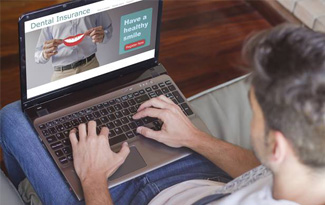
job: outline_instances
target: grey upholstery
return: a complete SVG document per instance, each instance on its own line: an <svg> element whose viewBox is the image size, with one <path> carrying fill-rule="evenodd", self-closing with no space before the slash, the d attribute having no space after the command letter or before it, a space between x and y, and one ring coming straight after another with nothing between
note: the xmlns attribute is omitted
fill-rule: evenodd
<svg viewBox="0 0 325 205"><path fill-rule="evenodd" d="M195 112L205 123L213 136L243 147L250 149L251 148L250 141L250 125L251 111L247 95L248 94L249 86L245 81L248 76L244 76L200 93L188 99ZM4 204L23 204L15 188L10 184L9 180L2 176L0 172L1 186L1 201ZM19 186L19 192L26 203L35 205L36 204L41 204L35 192L27 179L24 179Z"/></svg>
<svg viewBox="0 0 325 205"><path fill-rule="evenodd" d="M6 205L4 204L13 205L20 205L24 204L18 193L16 189L13 185L1 170L0 171L0 204Z"/></svg>
<svg viewBox="0 0 325 205"><path fill-rule="evenodd" d="M252 115L248 96L249 84L245 82L248 76L243 76L211 89L198 94L188 99L193 108L195 113L204 121L212 135L218 138L251 150L250 139L250 120Z"/></svg>

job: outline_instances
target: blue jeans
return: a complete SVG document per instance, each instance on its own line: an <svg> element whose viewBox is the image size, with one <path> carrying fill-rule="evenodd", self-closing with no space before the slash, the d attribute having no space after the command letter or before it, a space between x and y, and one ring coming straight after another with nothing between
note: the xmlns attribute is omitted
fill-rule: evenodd
<svg viewBox="0 0 325 205"><path fill-rule="evenodd" d="M1 128L0 143L3 150L5 164L10 177L13 183L16 187L26 177L27 177L43 203L46 204L83 204L84 202L79 202L73 193L65 182L63 177L48 153L41 144L34 130L28 122L21 109L20 102L16 102L7 106L1 110ZM111 196L115 204L148 204L153 197L166 188L184 181L194 179L208 179L226 182L232 180L225 172L203 157L198 154L193 154L185 158L148 173L110 189Z"/></svg>

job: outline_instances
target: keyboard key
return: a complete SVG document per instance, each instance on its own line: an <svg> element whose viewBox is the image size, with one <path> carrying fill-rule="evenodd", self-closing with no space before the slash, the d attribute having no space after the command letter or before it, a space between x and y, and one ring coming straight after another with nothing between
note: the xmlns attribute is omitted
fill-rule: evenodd
<svg viewBox="0 0 325 205"><path fill-rule="evenodd" d="M39 125L39 127L41 130L46 129L46 126L44 124L40 124L42 125Z"/></svg>
<svg viewBox="0 0 325 205"><path fill-rule="evenodd" d="M110 105L109 102L105 102L103 103L104 107L108 107Z"/></svg>
<svg viewBox="0 0 325 205"><path fill-rule="evenodd" d="M60 140L65 138L64 134L62 133L58 133L54 136L56 136L56 138Z"/></svg>
<svg viewBox="0 0 325 205"><path fill-rule="evenodd" d="M168 85L168 89L171 91L177 90L176 89L174 85L170 85L169 87Z"/></svg>
<svg viewBox="0 0 325 205"><path fill-rule="evenodd" d="M142 119L145 124L147 124L154 121L155 120L157 119L155 118L150 117L146 117Z"/></svg>
<svg viewBox="0 0 325 205"><path fill-rule="evenodd" d="M70 147L66 147L61 150L65 153L63 154L67 154L66 155L71 153L71 148Z"/></svg>
<svg viewBox="0 0 325 205"><path fill-rule="evenodd" d="M120 118L124 116L123 115L122 112L116 112L115 114L116 118Z"/></svg>
<svg viewBox="0 0 325 205"><path fill-rule="evenodd" d="M90 109L94 112L98 110L99 109L95 106L92 106Z"/></svg>
<svg viewBox="0 0 325 205"><path fill-rule="evenodd" d="M101 116L101 114L97 111L93 113L94 118L100 118Z"/></svg>
<svg viewBox="0 0 325 205"><path fill-rule="evenodd" d="M171 85L172 84L170 80L169 80L164 83L167 85Z"/></svg>
<svg viewBox="0 0 325 205"><path fill-rule="evenodd" d="M122 106L119 104L115 104L117 105L114 105L115 110L117 110L118 111L122 109Z"/></svg>
<svg viewBox="0 0 325 205"><path fill-rule="evenodd" d="M63 152L60 150L56 150L58 151L55 151L56 156L59 157L63 156Z"/></svg>
<svg viewBox="0 0 325 205"><path fill-rule="evenodd" d="M69 161L73 161L73 157L72 154L71 154L67 156L67 158Z"/></svg>
<svg viewBox="0 0 325 205"><path fill-rule="evenodd" d="M113 122L116 127L117 125L117 127L122 125L121 121L120 120L116 120Z"/></svg>
<svg viewBox="0 0 325 205"><path fill-rule="evenodd" d="M103 109L104 108L103 104L98 104L97 107L99 110Z"/></svg>
<svg viewBox="0 0 325 205"><path fill-rule="evenodd" d="M105 109L101 109L103 110L100 110L101 115L105 115L104 116L108 115L108 111Z"/></svg>
<svg viewBox="0 0 325 205"><path fill-rule="evenodd" d="M151 92L153 90L149 87L148 87L144 89L148 92Z"/></svg>
<svg viewBox="0 0 325 205"><path fill-rule="evenodd" d="M69 130L65 130L64 132L63 130L63 136L64 134L65 138L69 138L70 131Z"/></svg>
<svg viewBox="0 0 325 205"><path fill-rule="evenodd" d="M55 134L57 131L55 127L50 127L48 130L49 133L51 134Z"/></svg>
<svg viewBox="0 0 325 205"><path fill-rule="evenodd" d="M122 101L124 101L128 100L128 96L126 95L121 97Z"/></svg>
<svg viewBox="0 0 325 205"><path fill-rule="evenodd" d="M53 150L56 150L63 147L62 143L59 141L57 142L56 142L50 145Z"/></svg>
<svg viewBox="0 0 325 205"><path fill-rule="evenodd" d="M86 123L87 121L85 117L79 117L78 120L80 123Z"/></svg>
<svg viewBox="0 0 325 205"><path fill-rule="evenodd" d="M107 126L110 130L111 129L115 128L115 124L114 126L113 122L111 122L107 124Z"/></svg>
<svg viewBox="0 0 325 205"><path fill-rule="evenodd" d="M135 105L136 104L135 100L131 99L130 101L129 99L129 104L131 105Z"/></svg>
<svg viewBox="0 0 325 205"><path fill-rule="evenodd" d="M48 130L42 130L42 134L45 136L49 136L50 132L49 134Z"/></svg>
<svg viewBox="0 0 325 205"><path fill-rule="evenodd" d="M159 88L157 85L153 85L152 87L155 91L156 90Z"/></svg>
<svg viewBox="0 0 325 205"><path fill-rule="evenodd" d="M129 124L129 127L132 129L136 129L137 128L137 124L134 122L133 122Z"/></svg>
<svg viewBox="0 0 325 205"><path fill-rule="evenodd" d="M109 103L111 105L115 105L116 104L115 100L110 100Z"/></svg>
<svg viewBox="0 0 325 205"><path fill-rule="evenodd" d="M150 92L149 95L151 98L157 97L157 94L154 92Z"/></svg>
<svg viewBox="0 0 325 205"><path fill-rule="evenodd" d="M128 116L130 114L129 110L125 109L126 110L122 110L122 113L124 116Z"/></svg>
<svg viewBox="0 0 325 205"><path fill-rule="evenodd" d="M113 121L113 120L117 119L116 118L114 114L109 114L111 115L108 115L109 120Z"/></svg>
<svg viewBox="0 0 325 205"><path fill-rule="evenodd" d="M172 100L174 103L175 104L177 105L178 103L176 99L174 97Z"/></svg>
<svg viewBox="0 0 325 205"><path fill-rule="evenodd" d="M75 119L71 121L72 126L75 127L79 125L79 120L77 119Z"/></svg>
<svg viewBox="0 0 325 205"><path fill-rule="evenodd" d="M73 127L71 123L69 122L67 122L62 125L66 128L64 129L71 129Z"/></svg>
<svg viewBox="0 0 325 205"><path fill-rule="evenodd" d="M122 129L120 128L115 128L114 130L116 134L120 134L123 133Z"/></svg>
<svg viewBox="0 0 325 205"><path fill-rule="evenodd" d="M171 94L173 94L179 103L183 103L184 101L184 100L181 96L177 91L175 91Z"/></svg>
<svg viewBox="0 0 325 205"><path fill-rule="evenodd" d="M115 101L117 104L121 103L121 99L120 98L116 98L118 99L115 99Z"/></svg>
<svg viewBox="0 0 325 205"><path fill-rule="evenodd" d="M165 85L162 81L162 83L159 83L159 87L162 87L160 88L165 87Z"/></svg>
<svg viewBox="0 0 325 205"><path fill-rule="evenodd" d="M145 101L149 100L149 99L148 95L141 95L143 96L136 97L135 100L137 103L141 103Z"/></svg>
<svg viewBox="0 0 325 205"><path fill-rule="evenodd" d="M111 138L110 137L109 142L111 146L127 140L127 136L126 138L125 134L123 134L118 136L117 136L113 138Z"/></svg>
<svg viewBox="0 0 325 205"><path fill-rule="evenodd" d="M137 126L141 126L144 125L144 124L140 118L139 120L135 120L135 122Z"/></svg>
<svg viewBox="0 0 325 205"><path fill-rule="evenodd" d="M108 107L107 110L109 113L114 113L115 111L114 107L110 106L112 107Z"/></svg>
<svg viewBox="0 0 325 205"><path fill-rule="evenodd" d="M135 137L134 133L131 131L130 131L126 133L126 135L129 139Z"/></svg>
<svg viewBox="0 0 325 205"><path fill-rule="evenodd" d="M94 116L91 114L89 114L85 116L88 122L89 121L90 121L94 119Z"/></svg>
<svg viewBox="0 0 325 205"><path fill-rule="evenodd" d="M139 96L139 92L135 92L133 93L134 97L135 97Z"/></svg>
<svg viewBox="0 0 325 205"><path fill-rule="evenodd" d="M146 94L145 93L145 91L144 90L140 90L138 91L140 95Z"/></svg>
<svg viewBox="0 0 325 205"><path fill-rule="evenodd" d="M130 130L130 129L127 125L123 125L122 128L124 132L126 132Z"/></svg>
<svg viewBox="0 0 325 205"><path fill-rule="evenodd" d="M63 139L62 142L64 145L69 146L71 145L70 140L68 139Z"/></svg>
<svg viewBox="0 0 325 205"><path fill-rule="evenodd" d="M68 163L68 161L66 157L61 157L63 158L59 158L60 163L64 164Z"/></svg>
<svg viewBox="0 0 325 205"><path fill-rule="evenodd" d="M85 111L86 114L89 114L93 112L94 111L89 108L86 108Z"/></svg>
<svg viewBox="0 0 325 205"><path fill-rule="evenodd" d="M130 107L129 110L131 113L135 113L139 110L138 109L134 107Z"/></svg>
<svg viewBox="0 0 325 205"><path fill-rule="evenodd" d="M102 123L107 123L109 121L107 117L101 117L100 119Z"/></svg>
<svg viewBox="0 0 325 205"><path fill-rule="evenodd" d="M96 126L98 126L102 125L102 123L100 119L96 119L95 122L96 122Z"/></svg>
<svg viewBox="0 0 325 205"><path fill-rule="evenodd" d="M128 95L129 100L130 99L133 98L133 94L131 93L129 94Z"/></svg>
<svg viewBox="0 0 325 205"><path fill-rule="evenodd" d="M182 109L183 108L187 115L192 115L193 113L193 112L190 108L186 103L182 103L184 104L181 104Z"/></svg>
<svg viewBox="0 0 325 205"><path fill-rule="evenodd" d="M124 118L121 118L121 122L124 124L130 123L129 122L129 121L126 117L122 117Z"/></svg>
<svg viewBox="0 0 325 205"><path fill-rule="evenodd" d="M157 96L163 95L163 92L161 90L157 90L155 91Z"/></svg>
<svg viewBox="0 0 325 205"><path fill-rule="evenodd" d="M117 135L116 134L114 130L110 130L109 133L109 137L113 137Z"/></svg>
<svg viewBox="0 0 325 205"><path fill-rule="evenodd" d="M129 104L126 102L122 102L122 104L121 104L123 108L125 108L129 107Z"/></svg>
<svg viewBox="0 0 325 205"><path fill-rule="evenodd" d="M167 93L170 91L165 87L163 89L162 87L162 92L166 94Z"/></svg>
<svg viewBox="0 0 325 205"><path fill-rule="evenodd" d="M52 122L47 122L46 125L47 127L51 127L55 124Z"/></svg>
<svg viewBox="0 0 325 205"><path fill-rule="evenodd" d="M46 138L48 142L48 143L52 143L58 140L56 138L55 136L51 136L47 138Z"/></svg>

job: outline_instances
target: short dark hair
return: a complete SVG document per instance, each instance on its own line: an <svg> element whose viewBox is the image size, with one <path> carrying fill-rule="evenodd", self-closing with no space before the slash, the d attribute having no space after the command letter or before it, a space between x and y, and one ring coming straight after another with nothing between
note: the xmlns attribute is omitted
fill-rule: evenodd
<svg viewBox="0 0 325 205"><path fill-rule="evenodd" d="M251 78L257 100L260 105L268 128L282 132L294 148L295 153L303 164L307 165L313 168L325 168L325 34L313 31L307 28L295 25L285 24L261 32L251 37L244 46L243 52L244 58L252 70Z"/></svg>

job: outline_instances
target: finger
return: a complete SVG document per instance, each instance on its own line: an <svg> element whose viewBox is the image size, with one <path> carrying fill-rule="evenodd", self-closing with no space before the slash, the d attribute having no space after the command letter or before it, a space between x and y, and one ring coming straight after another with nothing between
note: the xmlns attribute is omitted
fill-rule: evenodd
<svg viewBox="0 0 325 205"><path fill-rule="evenodd" d="M130 150L127 142L124 142L122 145L122 147L118 154L118 155L122 157L123 161L121 162L124 162L130 152Z"/></svg>
<svg viewBox="0 0 325 205"><path fill-rule="evenodd" d="M142 110L134 115L133 118L134 119L138 119L146 117L150 117L157 118L161 119L163 121L165 120L164 115L165 110L161 109L151 108L147 108L143 110Z"/></svg>
<svg viewBox="0 0 325 205"><path fill-rule="evenodd" d="M90 34L93 30L94 29L91 29L87 30L84 34L87 36L91 35Z"/></svg>
<svg viewBox="0 0 325 205"><path fill-rule="evenodd" d="M103 35L101 34L97 34L93 36L92 37L93 40L99 39L103 39Z"/></svg>
<svg viewBox="0 0 325 205"><path fill-rule="evenodd" d="M76 134L77 131L75 127L74 129L71 130L69 136L70 141L72 146L73 151L74 150L76 145L78 144L78 140Z"/></svg>
<svg viewBox="0 0 325 205"><path fill-rule="evenodd" d="M79 142L81 142L85 141L87 135L86 124L83 123L78 126L79 132Z"/></svg>
<svg viewBox="0 0 325 205"><path fill-rule="evenodd" d="M63 40L61 39L54 39L53 42L56 46L62 44L63 42Z"/></svg>
<svg viewBox="0 0 325 205"><path fill-rule="evenodd" d="M149 107L153 107L162 109L166 109L168 106L168 104L167 103L163 101L158 98L153 98L145 102L139 107L138 112L144 109Z"/></svg>
<svg viewBox="0 0 325 205"><path fill-rule="evenodd" d="M52 48L48 48L42 49L47 53L52 53L57 51L57 47L50 47Z"/></svg>
<svg viewBox="0 0 325 205"><path fill-rule="evenodd" d="M106 127L102 127L99 135L101 135L107 137L108 137L109 133L109 129Z"/></svg>
<svg viewBox="0 0 325 205"><path fill-rule="evenodd" d="M157 141L161 140L160 139L161 131L155 131L146 127L141 127L141 126L137 128L137 132L142 135L148 138L153 139Z"/></svg>
<svg viewBox="0 0 325 205"><path fill-rule="evenodd" d="M93 136L97 136L96 126L96 122L94 121L89 121L88 124L88 137Z"/></svg>
<svg viewBox="0 0 325 205"><path fill-rule="evenodd" d="M160 95L158 98L163 101L170 104L175 104L172 100L163 95Z"/></svg>

